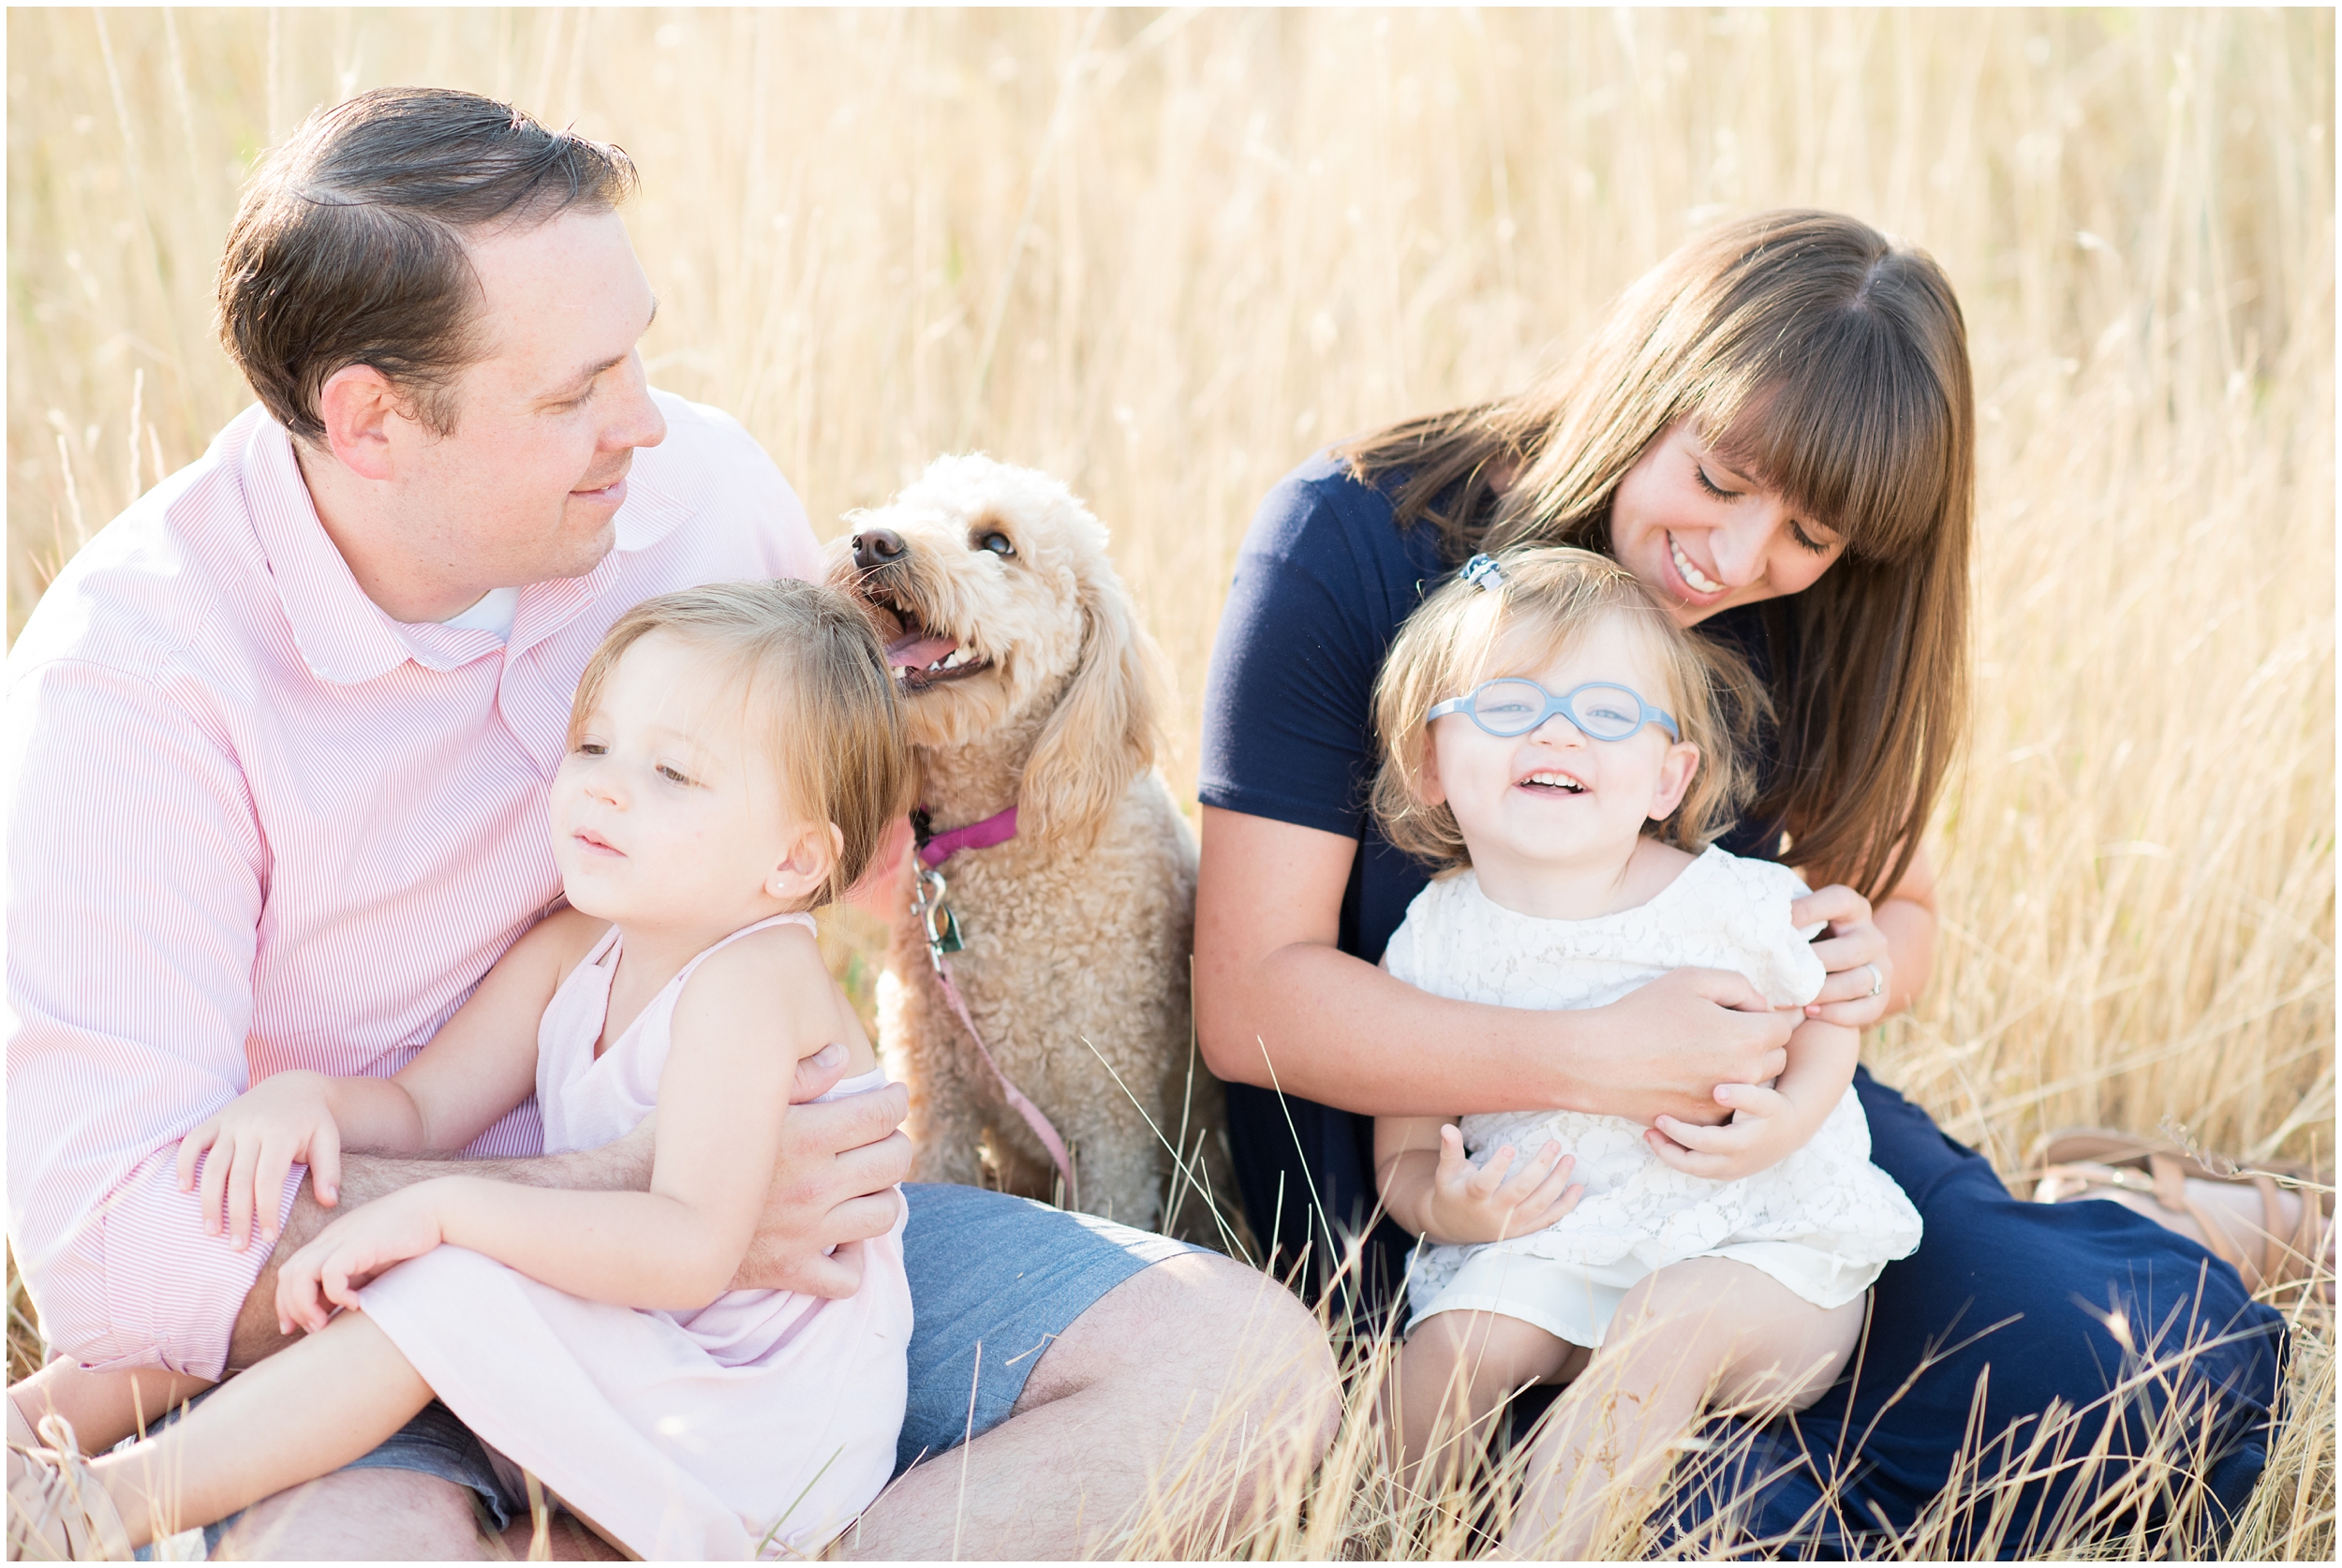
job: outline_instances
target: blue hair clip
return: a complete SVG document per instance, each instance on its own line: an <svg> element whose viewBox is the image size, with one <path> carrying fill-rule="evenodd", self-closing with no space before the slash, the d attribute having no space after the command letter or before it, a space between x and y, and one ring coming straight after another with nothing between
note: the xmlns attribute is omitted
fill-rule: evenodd
<svg viewBox="0 0 2342 1568"><path fill-rule="evenodd" d="M1472 584L1485 591L1495 591L1504 587L1505 580L1495 559L1490 554L1476 554L1466 562L1459 573L1461 580Z"/></svg>

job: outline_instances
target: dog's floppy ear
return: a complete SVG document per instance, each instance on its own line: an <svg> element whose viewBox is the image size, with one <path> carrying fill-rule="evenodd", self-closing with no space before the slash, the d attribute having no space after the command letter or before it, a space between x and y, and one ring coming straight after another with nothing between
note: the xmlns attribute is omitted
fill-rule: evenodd
<svg viewBox="0 0 2342 1568"><path fill-rule="evenodd" d="M1101 559L1082 576L1079 599L1086 622L1079 662L1025 767L1018 798L1019 831L1085 843L1092 839L1134 778L1153 762L1156 747L1160 655L1136 619L1113 568Z"/></svg>

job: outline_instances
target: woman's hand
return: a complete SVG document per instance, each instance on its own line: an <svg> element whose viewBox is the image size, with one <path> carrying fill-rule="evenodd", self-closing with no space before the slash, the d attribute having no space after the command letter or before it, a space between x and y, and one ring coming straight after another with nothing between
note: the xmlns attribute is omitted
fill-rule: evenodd
<svg viewBox="0 0 2342 1568"><path fill-rule="evenodd" d="M1819 922L1828 924L1827 933L1812 946L1830 974L1818 995L1805 1009L1806 1015L1860 1030L1880 1021L1890 1012L1894 997L1894 962L1889 938L1875 922L1871 902L1851 887L1832 883L1792 903L1790 919L1800 928Z"/></svg>
<svg viewBox="0 0 2342 1568"><path fill-rule="evenodd" d="M340 1171L340 1132L327 1100L332 1080L315 1072L285 1072L270 1076L194 1130L182 1142L177 1161L178 1186L182 1191L196 1190L198 1156L210 1149L202 1162L200 1200L206 1235L219 1235L224 1221L236 1250L246 1249L256 1225L263 1238L273 1243L278 1233L278 1198L291 1165L307 1163L319 1205L330 1207L336 1203Z"/></svg>
<svg viewBox="0 0 2342 1568"><path fill-rule="evenodd" d="M1805 1010L1807 1017L1860 1030L1911 1004L1924 988L1931 971L1936 929L1935 880L1931 854L1923 842L1897 884L1875 907L1859 892L1843 884L1830 884L1791 903L1791 922L1801 927L1822 922L1829 928L1813 949L1830 973L1822 989Z"/></svg>
<svg viewBox="0 0 2342 1568"><path fill-rule="evenodd" d="M1514 1170L1516 1152L1510 1145L1499 1147L1483 1166L1475 1168L1466 1158L1459 1128L1451 1124L1440 1128L1441 1147L1430 1189L1423 1203L1424 1234L1435 1241L1457 1243L1495 1242L1549 1228L1576 1207L1585 1189L1567 1183L1575 1163L1557 1142L1549 1142L1537 1156Z"/></svg>
<svg viewBox="0 0 2342 1568"><path fill-rule="evenodd" d="M1717 1110L1719 1086L1768 1083L1785 1070L1789 1035L1802 1019L1795 1011L1775 1010L1744 976L1727 969L1674 969L1600 1010L1611 1046L1579 1057L1579 1072L1602 1094L1608 1112L1653 1125L1662 1115L1702 1124L1729 1114ZM1585 1018L1587 1013L1553 1013L1555 1019Z"/></svg>
<svg viewBox="0 0 2342 1568"><path fill-rule="evenodd" d="M443 1236L443 1206L462 1177L443 1177L415 1184L375 1200L335 1220L280 1266L276 1284L279 1332L289 1335L296 1326L312 1333L323 1327L336 1307L357 1308L359 1289L385 1269L439 1246Z"/></svg>

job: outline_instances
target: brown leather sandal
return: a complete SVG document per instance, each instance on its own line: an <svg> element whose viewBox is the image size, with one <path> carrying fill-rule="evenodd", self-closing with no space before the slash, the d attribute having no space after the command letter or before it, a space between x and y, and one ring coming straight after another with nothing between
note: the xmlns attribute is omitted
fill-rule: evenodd
<svg viewBox="0 0 2342 1568"><path fill-rule="evenodd" d="M11 1475L7 1494L7 1554L8 1561L133 1561L134 1553L127 1531L114 1504L82 1457L72 1428L63 1416L52 1413L39 1422L35 1442L18 1442L21 1411L10 1422L9 1452Z"/></svg>
<svg viewBox="0 0 2342 1568"><path fill-rule="evenodd" d="M2332 1296L2332 1275L2321 1278L2320 1255L2332 1202L2332 1190L2320 1191L2308 1167L2290 1161L2266 1161L2250 1169L2228 1159L2199 1160L2178 1145L2102 1129L2067 1129L2044 1134L2028 1155L2026 1169L2034 1183L2033 1202L2055 1203L2101 1187L2150 1196L2166 1212L2192 1220L2212 1253L2235 1268L2250 1294L2301 1286ZM2199 1206L2187 1193L2186 1183L2191 1178L2253 1186L2261 1196L2260 1245L2240 1247L2220 1220ZM2285 1177L2300 1200L2298 1219L2289 1233L2283 1226L2278 1177Z"/></svg>

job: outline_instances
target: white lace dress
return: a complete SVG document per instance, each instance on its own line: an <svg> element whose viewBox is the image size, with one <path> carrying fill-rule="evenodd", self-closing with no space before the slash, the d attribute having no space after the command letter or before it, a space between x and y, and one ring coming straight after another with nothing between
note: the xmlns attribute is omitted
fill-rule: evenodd
<svg viewBox="0 0 2342 1568"><path fill-rule="evenodd" d="M1920 1218L1896 1184L1871 1162L1867 1121L1851 1087L1811 1140L1777 1164L1738 1182L1714 1181L1673 1171L1648 1149L1638 1125L1622 1118L1564 1111L1462 1116L1459 1129L1475 1164L1508 1144L1525 1160L1554 1140L1577 1159L1574 1178L1587 1189L1578 1207L1549 1229L1496 1244L1421 1246L1408 1281L1413 1326L1435 1312L1476 1309L1519 1318L1579 1345L1596 1347L1626 1290L1657 1268L1697 1256L1724 1256L1755 1265L1817 1307L1837 1307L1865 1292L1887 1262L1910 1254L1920 1240ZM1438 995L1517 1009L1599 1007L1678 967L1738 970L1776 1006L1802 1006L1819 991L1825 969L1789 918L1789 902L1808 890L1786 867L1708 850L1646 905L1590 920L1554 920L1518 914L1491 901L1470 870L1432 882L1414 900L1383 961L1391 974Z"/></svg>

